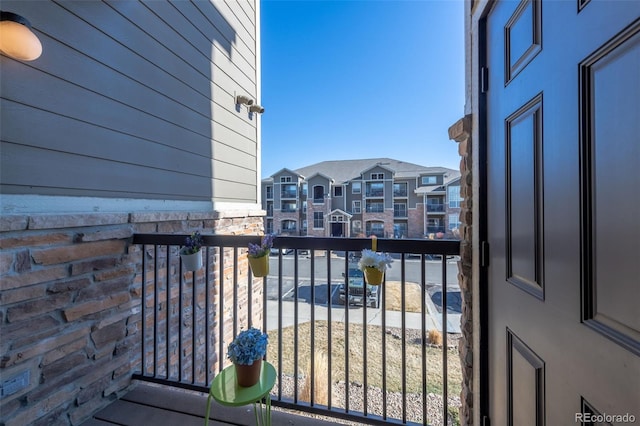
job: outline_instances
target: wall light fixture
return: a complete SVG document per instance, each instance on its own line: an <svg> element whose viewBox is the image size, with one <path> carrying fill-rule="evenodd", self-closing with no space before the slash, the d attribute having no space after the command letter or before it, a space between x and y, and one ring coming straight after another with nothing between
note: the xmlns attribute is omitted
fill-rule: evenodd
<svg viewBox="0 0 640 426"><path fill-rule="evenodd" d="M0 52L7 56L24 61L31 61L37 59L42 54L42 44L36 35L32 32L30 23L26 18L11 12L0 11Z"/></svg>
<svg viewBox="0 0 640 426"><path fill-rule="evenodd" d="M237 96L236 97L236 104L242 104L250 106L253 105L254 101L254 100L244 95L239 95Z"/></svg>
<svg viewBox="0 0 640 426"><path fill-rule="evenodd" d="M264 113L265 108L259 105L253 105L249 107L249 111L253 113L258 113L260 114Z"/></svg>

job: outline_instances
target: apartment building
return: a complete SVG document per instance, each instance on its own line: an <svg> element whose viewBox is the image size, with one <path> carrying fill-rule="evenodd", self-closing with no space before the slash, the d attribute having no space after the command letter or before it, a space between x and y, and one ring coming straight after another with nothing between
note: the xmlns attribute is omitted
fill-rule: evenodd
<svg viewBox="0 0 640 426"><path fill-rule="evenodd" d="M284 168L262 181L262 206L267 213L265 219L265 232L287 235L300 235L326 237L354 237L375 235L384 238L458 238L458 233L461 198L459 171L441 167L427 167L388 158L325 161L295 170Z"/></svg>

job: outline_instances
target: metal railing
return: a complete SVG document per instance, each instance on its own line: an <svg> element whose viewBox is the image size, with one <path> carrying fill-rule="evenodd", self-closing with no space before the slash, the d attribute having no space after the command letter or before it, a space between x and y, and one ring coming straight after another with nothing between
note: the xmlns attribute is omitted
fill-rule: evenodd
<svg viewBox="0 0 640 426"><path fill-rule="evenodd" d="M434 204L427 204L427 212L444 212L445 210L445 205L443 204L438 204L432 203Z"/></svg>
<svg viewBox="0 0 640 426"><path fill-rule="evenodd" d="M177 252L187 235L136 234L133 239L134 247L142 256L138 278L142 300L140 323L135 326L140 336L140 372L133 378L206 392L213 377L226 366L226 346L240 330L252 325L268 331L270 340L267 360L277 368L278 380L272 394L273 405L375 424L434 424L428 416L428 405L440 397L442 418L451 420L456 407L449 407L451 388L459 389L459 379L448 366L458 364L457 348L448 347L447 283L455 279L450 258L459 253L459 241L447 240L377 239L377 250L391 253L395 260L381 288L379 307L359 306L356 297L352 301L356 306L337 302L340 286L346 300L351 300L349 283L345 271L352 267L362 249L372 247L372 239L362 238L276 237L274 245L279 254L271 257L271 273L263 279L253 278L247 265L246 248L249 242L259 243L259 236L204 236L203 254L205 259L203 269L193 272L184 272ZM441 346L428 344L435 322L441 326ZM434 306L430 292L439 287L440 306Z"/></svg>

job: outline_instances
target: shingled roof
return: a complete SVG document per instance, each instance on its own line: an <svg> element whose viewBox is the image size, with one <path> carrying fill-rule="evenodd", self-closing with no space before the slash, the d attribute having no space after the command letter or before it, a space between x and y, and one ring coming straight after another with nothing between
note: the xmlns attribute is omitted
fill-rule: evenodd
<svg viewBox="0 0 640 426"><path fill-rule="evenodd" d="M330 177L334 179L336 183L343 183L359 177L362 171L369 169L377 165L380 165L395 172L395 178L409 178L416 177L423 174L437 173L447 173L451 179L459 176L459 172L452 169L441 167L428 167L389 158L372 158L370 159L336 160L319 162L311 165L296 169L295 172L306 177L319 173Z"/></svg>

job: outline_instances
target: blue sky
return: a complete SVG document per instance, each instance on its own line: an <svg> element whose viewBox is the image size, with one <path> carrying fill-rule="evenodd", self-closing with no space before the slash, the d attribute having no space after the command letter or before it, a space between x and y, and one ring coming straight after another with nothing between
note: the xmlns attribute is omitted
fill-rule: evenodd
<svg viewBox="0 0 640 426"><path fill-rule="evenodd" d="M448 139L447 129L464 114L464 77L463 0L302 1L261 0L262 22L262 105L266 108L262 118L262 178L267 177L285 167L295 169L326 160L389 157L426 166L442 166L457 169L459 165L456 143Z"/></svg>

